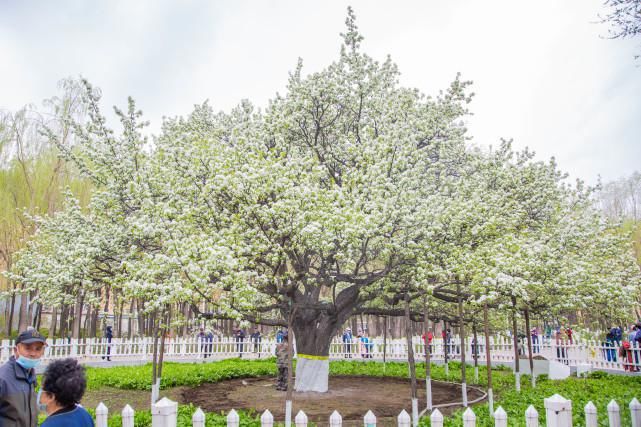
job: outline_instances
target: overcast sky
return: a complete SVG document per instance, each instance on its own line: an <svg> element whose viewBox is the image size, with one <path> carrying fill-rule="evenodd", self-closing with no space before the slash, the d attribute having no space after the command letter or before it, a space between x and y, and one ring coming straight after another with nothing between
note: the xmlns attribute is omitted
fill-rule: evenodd
<svg viewBox="0 0 641 427"><path fill-rule="evenodd" d="M152 124L152 131L158 131L163 116L187 115L194 104L209 99L215 110L228 110L245 97L261 107L278 91L283 93L289 72L295 68L298 56L304 59L304 73L319 70L337 58L348 3L355 8L359 29L365 38L361 48L376 59L384 60L388 53L400 67L402 84L436 96L460 71L464 79L473 80L476 96L470 107L475 116L468 118L470 134L478 145L496 145L500 138L514 138L516 148L530 147L542 158L556 157L562 169L593 184L599 175L607 182L641 168L641 61L633 58L641 49L638 41L603 40L608 28L596 22L603 11L603 0L477 1L349 1L139 1L22 1L0 0L0 108L14 110L57 94L57 82L64 77L82 75L103 90L104 111L115 104L125 107L127 95L133 96Z"/></svg>

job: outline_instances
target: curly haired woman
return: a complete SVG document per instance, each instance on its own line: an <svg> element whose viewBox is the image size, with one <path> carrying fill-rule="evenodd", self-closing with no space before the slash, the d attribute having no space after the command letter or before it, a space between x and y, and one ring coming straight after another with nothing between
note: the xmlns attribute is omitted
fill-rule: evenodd
<svg viewBox="0 0 641 427"><path fill-rule="evenodd" d="M69 358L50 362L43 376L42 386L37 398L39 408L47 414L46 420L42 423L40 427L95 427L91 416L79 403L84 394L86 387L85 369L74 359Z"/></svg>

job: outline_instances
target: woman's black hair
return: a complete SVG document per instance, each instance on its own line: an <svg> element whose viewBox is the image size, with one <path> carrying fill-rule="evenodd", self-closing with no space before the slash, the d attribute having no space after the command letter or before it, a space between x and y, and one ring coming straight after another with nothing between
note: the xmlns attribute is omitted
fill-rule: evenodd
<svg viewBox="0 0 641 427"><path fill-rule="evenodd" d="M63 407L69 407L80 402L86 389L86 380L84 367L78 364L77 360L71 358L67 358L50 362L43 375L42 390L53 394L57 403Z"/></svg>

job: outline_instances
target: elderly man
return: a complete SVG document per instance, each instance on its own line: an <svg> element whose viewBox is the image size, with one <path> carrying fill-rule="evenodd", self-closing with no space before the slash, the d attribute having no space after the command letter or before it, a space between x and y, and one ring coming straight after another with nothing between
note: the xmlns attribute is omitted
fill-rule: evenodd
<svg viewBox="0 0 641 427"><path fill-rule="evenodd" d="M4 365L0 366L0 427L37 427L37 406L35 390L36 384L35 368L43 355L47 340L36 330L32 328L19 334L14 350L14 354Z"/></svg>

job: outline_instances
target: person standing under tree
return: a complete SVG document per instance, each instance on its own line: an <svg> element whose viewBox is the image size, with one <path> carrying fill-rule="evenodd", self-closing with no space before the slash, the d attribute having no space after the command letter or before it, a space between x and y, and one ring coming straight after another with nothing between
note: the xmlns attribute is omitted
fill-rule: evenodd
<svg viewBox="0 0 641 427"><path fill-rule="evenodd" d="M284 332L282 336L282 341L278 344L276 348L276 352L278 372L277 385L276 390L283 391L287 391L287 379L290 360L289 350L288 345L288 333Z"/></svg>
<svg viewBox="0 0 641 427"><path fill-rule="evenodd" d="M260 344L262 339L261 334L258 328L259 327L255 327L253 332L250 337L253 344L253 352L258 354L259 359L260 357Z"/></svg>
<svg viewBox="0 0 641 427"><path fill-rule="evenodd" d="M207 335L204 328L202 327L201 327L197 336L198 341L200 345L200 351L203 357L203 358L207 358L208 354L207 353L208 348L207 343Z"/></svg>
<svg viewBox="0 0 641 427"><path fill-rule="evenodd" d="M112 325L107 325L104 334L104 338L105 338L107 342L106 353L106 357L107 361L110 361L111 346L111 342L113 337ZM103 354L102 359L105 359L105 356Z"/></svg>
<svg viewBox="0 0 641 427"><path fill-rule="evenodd" d="M351 328L347 327L349 328L346 328L342 336L342 340L344 344L344 357L346 358L350 358L352 357L351 352L351 345L353 338L351 330Z"/></svg>
<svg viewBox="0 0 641 427"><path fill-rule="evenodd" d="M207 351L206 356L212 356L213 350L213 346L214 336L213 332L209 329L208 328L206 335L207 347Z"/></svg>
<svg viewBox="0 0 641 427"><path fill-rule="evenodd" d="M19 334L12 355L7 362L0 367L0 427L37 427L37 402L35 390L37 383L35 368L40 362L46 345L46 340L36 329L29 329Z"/></svg>
<svg viewBox="0 0 641 427"><path fill-rule="evenodd" d="M532 348L533 353L537 353L539 352L538 339L538 331L536 327L533 327L530 332L531 336Z"/></svg>
<svg viewBox="0 0 641 427"><path fill-rule="evenodd" d="M239 354L239 358L242 358L243 350L244 352L244 347L245 331L240 327L239 326L235 333L235 338L237 350Z"/></svg>

